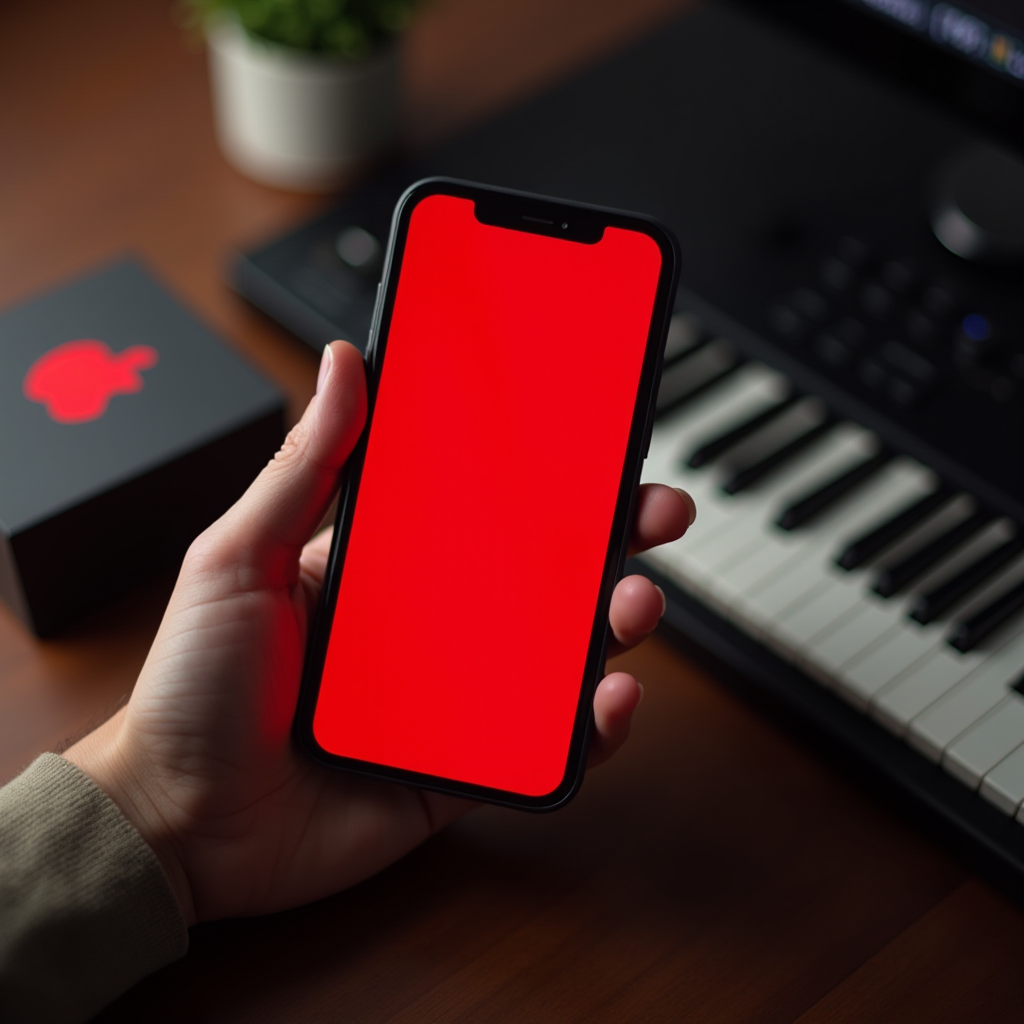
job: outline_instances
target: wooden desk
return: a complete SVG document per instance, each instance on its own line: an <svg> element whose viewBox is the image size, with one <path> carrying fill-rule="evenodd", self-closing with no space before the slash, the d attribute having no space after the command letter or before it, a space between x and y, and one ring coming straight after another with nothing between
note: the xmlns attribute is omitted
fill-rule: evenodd
<svg viewBox="0 0 1024 1024"><path fill-rule="evenodd" d="M653 642L624 660L646 683L647 696L626 751L592 776L569 809L542 818L487 809L460 823L396 866L352 891L284 915L198 927L189 957L136 987L101 1017L105 1020L736 1020L1021 1020L1024 921L1019 913L940 849L662 643ZM140 252L186 302L286 389L296 415L313 390L316 358L232 297L219 276L228 249L273 235L320 209L325 200L276 192L245 181L215 151L203 56L184 47L164 0L5 4L0 15L0 303L9 304L128 248ZM464 125L669 16L674 0L433 0L408 44L410 138L421 143ZM0 779L87 726L131 689L172 582L160 577L87 617L57 642L37 643L0 609Z"/></svg>

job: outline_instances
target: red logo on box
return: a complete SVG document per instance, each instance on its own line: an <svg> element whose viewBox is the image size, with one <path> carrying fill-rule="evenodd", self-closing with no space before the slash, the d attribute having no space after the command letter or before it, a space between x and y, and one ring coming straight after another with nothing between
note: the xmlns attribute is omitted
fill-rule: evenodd
<svg viewBox="0 0 1024 1024"><path fill-rule="evenodd" d="M100 418L106 411L110 398L115 395L136 393L142 390L144 382L140 372L154 367L158 360L158 352L149 345L136 345L116 354L102 341L87 339L70 341L57 346L39 358L27 372L22 390L29 400L43 404L49 416L57 422L69 424L86 422Z"/></svg>

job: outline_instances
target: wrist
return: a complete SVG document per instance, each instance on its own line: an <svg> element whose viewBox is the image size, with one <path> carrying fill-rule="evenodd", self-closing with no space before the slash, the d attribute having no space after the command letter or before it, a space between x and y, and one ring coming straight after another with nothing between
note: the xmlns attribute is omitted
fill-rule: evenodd
<svg viewBox="0 0 1024 1024"><path fill-rule="evenodd" d="M119 713L69 748L62 756L88 775L115 803L157 858L188 926L197 923L193 896L180 852L180 841L162 808L158 788L147 776L144 766L139 765L124 749L128 744L124 728L125 708Z"/></svg>

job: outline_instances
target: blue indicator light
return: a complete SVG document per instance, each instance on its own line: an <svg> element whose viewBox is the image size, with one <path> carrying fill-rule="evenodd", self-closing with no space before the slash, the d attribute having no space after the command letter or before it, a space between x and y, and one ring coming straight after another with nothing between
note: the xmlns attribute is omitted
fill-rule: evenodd
<svg viewBox="0 0 1024 1024"><path fill-rule="evenodd" d="M991 333L991 328L987 319L983 316L979 314L970 314L964 318L961 328L965 336L973 341L979 342L987 340Z"/></svg>

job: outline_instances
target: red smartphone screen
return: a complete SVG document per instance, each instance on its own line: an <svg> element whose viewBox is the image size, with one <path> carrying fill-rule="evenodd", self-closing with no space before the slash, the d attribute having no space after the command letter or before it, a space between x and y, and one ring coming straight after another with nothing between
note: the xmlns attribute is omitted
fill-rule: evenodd
<svg viewBox="0 0 1024 1024"><path fill-rule="evenodd" d="M564 779L663 258L651 235L610 225L593 244L480 223L470 198L432 193L419 201L411 213L343 565L313 724L314 740L329 754L533 797L549 795Z"/></svg>

